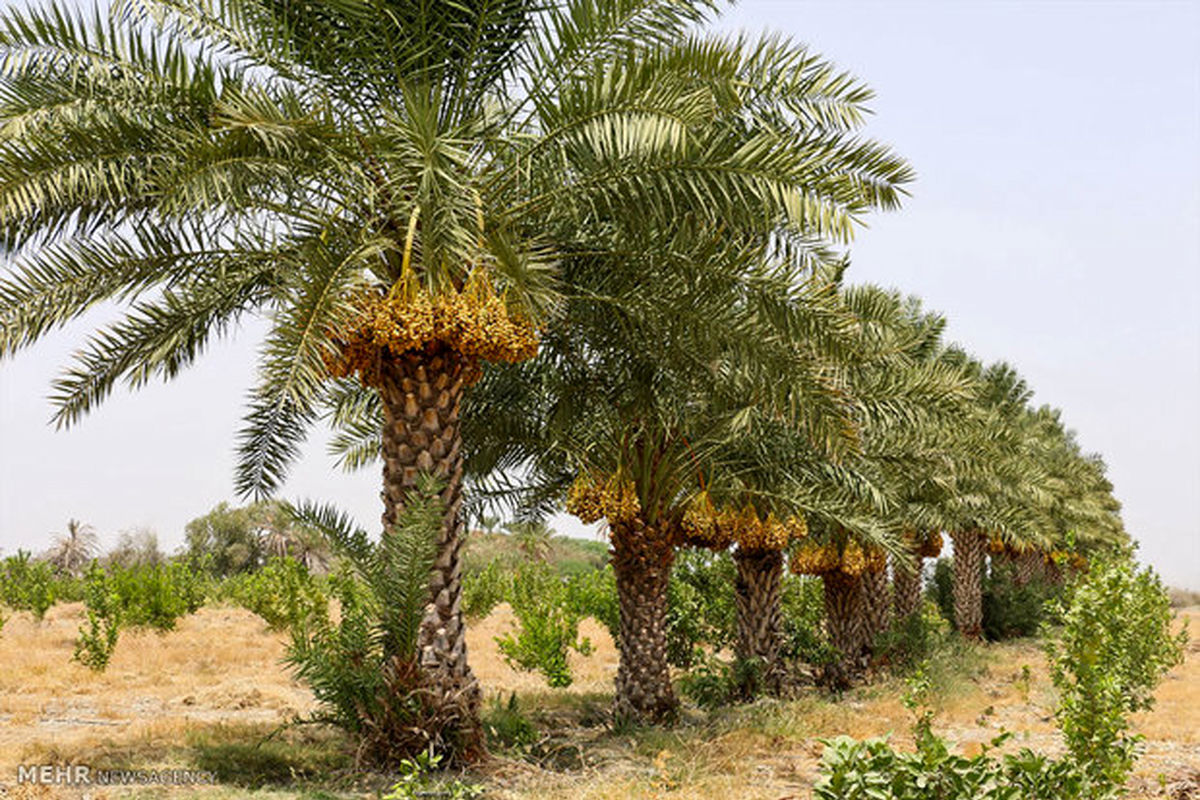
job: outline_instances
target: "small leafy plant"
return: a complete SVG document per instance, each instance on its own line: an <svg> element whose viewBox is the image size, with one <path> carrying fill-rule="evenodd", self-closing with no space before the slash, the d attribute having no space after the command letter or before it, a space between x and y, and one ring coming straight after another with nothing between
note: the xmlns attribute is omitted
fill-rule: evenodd
<svg viewBox="0 0 1200 800"><path fill-rule="evenodd" d="M84 590L85 594L86 622L79 632L72 659L95 671L105 671L118 642L122 619L121 602L110 575L94 560L85 573Z"/></svg>
<svg viewBox="0 0 1200 800"><path fill-rule="evenodd" d="M491 706L484 715L483 723L489 746L513 750L522 750L534 744L538 738L538 730L532 721L521 711L516 693L512 692L508 700L504 701L501 697L495 697Z"/></svg>
<svg viewBox="0 0 1200 800"><path fill-rule="evenodd" d="M567 652L572 649L584 655L590 654L592 648L589 639L579 639L578 631L581 614L576 605L570 602L568 585L544 564L532 563L521 567L514 576L510 599L517 622L517 632L496 637L500 652L511 665L518 669L541 672L550 687L561 688L573 683Z"/></svg>
<svg viewBox="0 0 1200 800"><path fill-rule="evenodd" d="M468 800L482 796L485 790L481 785L467 783L457 778L450 781L435 781L432 775L438 769L442 759L440 755L424 752L412 758L402 759L399 763L400 780L392 786L388 794L383 796L383 800L416 800L435 797L444 800Z"/></svg>
<svg viewBox="0 0 1200 800"><path fill-rule="evenodd" d="M0 573L0 600L13 609L30 611L39 623L47 612L58 599L58 581L55 576L51 565L44 561L33 559L28 551L20 550L17 554L4 559L3 569Z"/></svg>
<svg viewBox="0 0 1200 800"><path fill-rule="evenodd" d="M128 567L114 566L108 570L108 579L120 606L123 623L130 627L149 627L163 632L173 630L178 619L197 610L203 601L204 592L188 562L179 561L168 564L140 565Z"/></svg>
<svg viewBox="0 0 1200 800"><path fill-rule="evenodd" d="M310 573L304 565L289 556L282 558L273 558L260 570L231 578L227 594L234 602L261 617L272 631L290 631L310 620L316 620L327 613L329 596L321 581Z"/></svg>
<svg viewBox="0 0 1200 800"><path fill-rule="evenodd" d="M469 621L483 619L498 605L506 600L511 588L511 574L497 561L492 561L476 572L464 574L462 581L462 612Z"/></svg>

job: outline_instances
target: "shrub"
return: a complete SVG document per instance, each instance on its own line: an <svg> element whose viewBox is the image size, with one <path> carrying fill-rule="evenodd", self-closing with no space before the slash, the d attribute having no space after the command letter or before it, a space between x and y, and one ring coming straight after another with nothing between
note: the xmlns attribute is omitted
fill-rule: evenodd
<svg viewBox="0 0 1200 800"><path fill-rule="evenodd" d="M479 571L463 575L462 588L462 611L468 620L477 620L486 617L499 603L504 602L510 592L511 582L510 573L498 562L492 561Z"/></svg>
<svg viewBox="0 0 1200 800"><path fill-rule="evenodd" d="M878 661L902 671L911 669L929 662L937 652L951 643L949 624L941 615L937 606L932 601L926 601L918 612L901 619L894 619L890 627L876 637L873 650Z"/></svg>
<svg viewBox="0 0 1200 800"><path fill-rule="evenodd" d="M578 628L581 615L576 605L570 602L567 582L557 576L544 563L532 563L519 568L513 578L510 599L517 622L516 634L508 633L496 638L501 653L509 664L519 669L541 672L551 687L559 688L569 686L573 680L568 661L568 650L573 649L585 655L591 652L590 640L578 638Z"/></svg>
<svg viewBox="0 0 1200 800"><path fill-rule="evenodd" d="M736 569L729 554L695 550L684 550L679 553L668 583L666 632L667 640L667 657L670 664L682 668L688 668L704 659L704 645L715 651L731 645L736 636L736 607L734 593Z"/></svg>
<svg viewBox="0 0 1200 800"><path fill-rule="evenodd" d="M927 705L933 686L923 665L913 673L903 704L914 714L913 735L917 751L910 753L896 751L885 738L858 741L846 736L826 741L819 777L813 791L813 800L1108 800L1117 794L1097 786L1072 759L1054 760L1025 749L997 760L990 752L1012 737L1004 732L983 747L979 754L969 758L951 753L947 742L932 731L932 714Z"/></svg>
<svg viewBox="0 0 1200 800"><path fill-rule="evenodd" d="M1150 709L1154 703L1153 691L1165 673L1182 660L1187 631L1171 634L1174 617L1168 596L1156 574L1148 568L1139 571L1129 560L1093 564L1090 574L1068 588L1057 610L1062 622L1061 634L1047 644L1052 680L1059 693L1057 718L1072 756L1086 766L1092 778L1103 787L1122 786L1136 758L1140 737L1129 733L1131 713Z"/></svg>
<svg viewBox="0 0 1200 800"><path fill-rule="evenodd" d="M1187 631L1172 635L1169 599L1156 575L1148 569L1138 571L1129 561L1095 564L1086 578L1067 589L1056 610L1064 626L1058 639L1047 644L1053 680L1061 695L1056 715L1070 753L1058 760L1025 749L997 760L987 749L971 759L950 753L947 743L932 732L932 712L923 709L931 687L924 667L915 672L905 704L916 716L914 727L915 753L896 752L884 738L858 742L845 736L826 742L820 777L814 789L814 800L1062 800L1106 800L1119 797L1137 754L1138 737L1128 734L1130 713L1149 709L1153 704L1153 690L1165 672L1180 662ZM1007 733L992 741L993 748L1008 739Z"/></svg>
<svg viewBox="0 0 1200 800"><path fill-rule="evenodd" d="M85 574L84 587L86 614L86 622L79 632L72 659L96 671L103 671L108 665L118 640L122 620L121 603L109 574L94 560Z"/></svg>
<svg viewBox="0 0 1200 800"><path fill-rule="evenodd" d="M763 664L759 659L735 660L731 663L712 656L706 656L680 677L678 681L679 692L703 709L711 710L737 702L752 699L758 694L754 687L762 686Z"/></svg>
<svg viewBox="0 0 1200 800"><path fill-rule="evenodd" d="M590 570L569 577L567 583L569 602L580 617L590 616L606 628L616 643L619 633L619 603L616 589L615 574L611 566L606 564L603 568Z"/></svg>
<svg viewBox="0 0 1200 800"><path fill-rule="evenodd" d="M984 584L982 602L984 636L990 641L998 641L1018 637L1028 637L1036 634L1046 618L1045 611L1047 604L1056 593L1056 588L1041 580L1035 580L1023 586L1018 586L1013 579L1013 570L1004 566L994 567Z"/></svg>
<svg viewBox="0 0 1200 800"><path fill-rule="evenodd" d="M954 615L953 584L953 563L951 558L943 556L935 562L932 578L927 588L927 597L934 602L943 618L953 626L955 624Z"/></svg>
<svg viewBox="0 0 1200 800"><path fill-rule="evenodd" d="M399 781L392 786L388 794L383 796L382 800L417 800L434 797L450 800L468 800L482 796L486 790L483 786L466 783L460 778L436 781L431 774L437 770L443 758L439 754L421 753L412 758L402 759L398 765Z"/></svg>
<svg viewBox="0 0 1200 800"><path fill-rule="evenodd" d="M783 579L781 604L783 621L783 643L780 656L818 666L831 663L837 653L826 636L823 586L820 578L785 574Z"/></svg>
<svg viewBox="0 0 1200 800"><path fill-rule="evenodd" d="M328 613L329 597L320 580L311 574L306 567L290 557L272 559L260 570L230 579L228 595L231 600L262 618L272 631L292 631L310 620L314 620Z"/></svg>
<svg viewBox="0 0 1200 800"><path fill-rule="evenodd" d="M179 618L194 612L202 605L205 595L204 579L198 568L188 561L175 561L168 564L145 565L130 567L115 566L108 570L108 576L120 607L123 625L134 627L149 627L162 631L173 630Z"/></svg>
<svg viewBox="0 0 1200 800"><path fill-rule="evenodd" d="M988 751L1006 741L1008 734L1002 734L977 756L970 758L952 754L944 740L931 735L916 753L897 752L885 738L860 741L845 736L823 742L826 747L820 768L821 776L814 787L813 800L1106 800L1118 796L1111 791L1098 788L1070 759L1054 760L1026 749L998 760Z"/></svg>
<svg viewBox="0 0 1200 800"><path fill-rule="evenodd" d="M0 576L0 594L4 603L15 610L28 610L40 623L48 609L54 605L58 596L58 582L51 566L46 562L32 559L29 552L21 550L15 555L4 559L2 576Z"/></svg>

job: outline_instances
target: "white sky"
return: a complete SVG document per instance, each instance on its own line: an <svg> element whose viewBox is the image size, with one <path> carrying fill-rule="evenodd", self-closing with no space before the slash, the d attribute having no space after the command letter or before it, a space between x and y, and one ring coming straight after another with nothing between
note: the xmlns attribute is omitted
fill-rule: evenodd
<svg viewBox="0 0 1200 800"><path fill-rule="evenodd" d="M778 2L747 0L727 17L726 28L782 29L862 78L878 92L869 132L909 158L920 175L904 211L873 219L856 243L850 280L877 282L917 294L950 318L949 335L986 360L1011 360L1037 391L1035 402L1060 406L1086 448L1104 454L1130 531L1142 542L1142 555L1172 583L1200 590L1200 131L1200 2ZM150 526L168 548L180 543L185 522L232 496L232 456L243 394L253 382L254 353L262 328L251 325L171 385L153 385L132 396L119 390L103 407L67 433L50 429L49 383L100 318L95 316L0 365L0 549L39 548L73 516L95 525L107 546L121 530ZM283 492L337 502L373 530L379 524L378 473L337 474L318 440ZM560 527L575 534L581 528L568 518Z"/></svg>

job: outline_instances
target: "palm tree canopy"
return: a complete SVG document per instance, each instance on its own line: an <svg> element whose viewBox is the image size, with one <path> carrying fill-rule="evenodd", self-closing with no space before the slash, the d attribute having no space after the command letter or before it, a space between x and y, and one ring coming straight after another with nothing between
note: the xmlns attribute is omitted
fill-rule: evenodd
<svg viewBox="0 0 1200 800"><path fill-rule="evenodd" d="M109 12L10 7L0 15L0 237L15 263L0 285L0 356L12 353L106 300L126 305L126 318L97 333L55 387L56 422L71 425L123 381L134 387L179 373L246 314L264 314L272 321L242 437L237 486L244 493L268 493L282 481L309 427L337 396L328 367L341 325L363 314L363 298L453 297L473 282L520 319L551 320L576 277L563 263L594 272L613 268L629 250L631 224L759 237L788 259L811 252L813 237L845 242L864 210L895 205L911 171L887 149L857 136L869 90L786 39L715 38L694 29L714 11L710 3L669 0L578 0L550 5L526 2L436 3L364 0L298 5L268 0L121 0Z"/></svg>

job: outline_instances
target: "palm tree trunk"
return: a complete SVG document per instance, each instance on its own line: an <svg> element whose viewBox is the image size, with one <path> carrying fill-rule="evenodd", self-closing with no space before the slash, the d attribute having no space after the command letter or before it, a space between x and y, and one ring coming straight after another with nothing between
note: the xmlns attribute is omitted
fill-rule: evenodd
<svg viewBox="0 0 1200 800"><path fill-rule="evenodd" d="M464 732L469 738L477 733L481 694L479 685L468 664L465 631L461 609L460 549L463 539L463 523L460 516L463 468L459 413L462 393L475 366L451 354L405 356L383 366L380 390L385 418L382 440L384 513L382 519L385 532L394 526L420 473L432 473L446 482L441 498L446 509L437 544L437 558L430 578L429 600L418 638L418 658L424 681L438 707L458 709Z"/></svg>
<svg viewBox="0 0 1200 800"><path fill-rule="evenodd" d="M853 674L857 673L861 667L863 650L866 643L866 607L861 576L850 576L838 570L822 575L827 626L831 644L838 652L835 663L830 666L828 679L831 684L841 687L848 685Z"/></svg>
<svg viewBox="0 0 1200 800"><path fill-rule="evenodd" d="M738 548L733 555L738 572L735 587L737 610L737 639L734 653L741 660L757 660L761 666L765 688L770 692L779 692L783 687L783 671L779 655L782 637L782 617L781 613L783 562L782 552L776 551L748 551ZM743 686L744 694L753 695L755 687Z"/></svg>
<svg viewBox="0 0 1200 800"><path fill-rule="evenodd" d="M1026 586L1036 579L1042 567L1042 558L1035 550L1028 550L1018 554L1015 559L1015 567L1014 580L1017 586Z"/></svg>
<svg viewBox="0 0 1200 800"><path fill-rule="evenodd" d="M618 640L619 658L613 714L619 719L653 723L673 719L677 705L671 684L667 655L666 626L668 581L675 554L674 546L666 533L635 519L629 522L612 523L610 534L612 545L611 558L614 570L619 603L620 623Z"/></svg>
<svg viewBox="0 0 1200 800"><path fill-rule="evenodd" d="M954 549L953 594L955 609L955 624L960 633L966 638L977 639L982 636L982 579L985 557L985 537L977 531L951 533Z"/></svg>
<svg viewBox="0 0 1200 800"><path fill-rule="evenodd" d="M903 561L897 560L895 556L892 557L892 572L894 613L897 619L903 620L920 610L922 591L921 571L923 559L918 553L910 553Z"/></svg>
<svg viewBox="0 0 1200 800"><path fill-rule="evenodd" d="M1047 583L1052 586L1060 586L1064 584L1065 580L1064 572L1062 568L1059 564L1052 560L1047 562L1043 560L1043 576Z"/></svg>
<svg viewBox="0 0 1200 800"><path fill-rule="evenodd" d="M868 650L872 650L875 638L891 625L892 618L891 614L892 608L891 596L889 591L887 573L882 571L868 571L862 577L865 611L867 628L865 632L865 645Z"/></svg>

